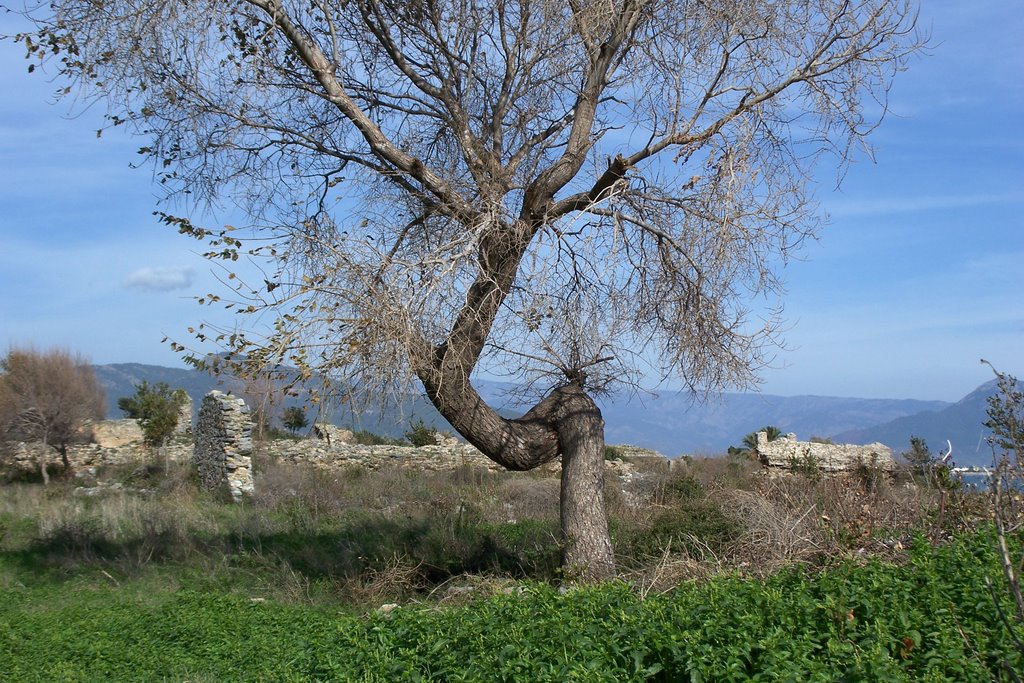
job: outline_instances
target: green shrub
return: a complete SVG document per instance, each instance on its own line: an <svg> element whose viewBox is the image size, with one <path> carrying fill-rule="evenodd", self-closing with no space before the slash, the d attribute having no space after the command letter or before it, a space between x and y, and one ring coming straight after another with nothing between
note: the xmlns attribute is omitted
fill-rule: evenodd
<svg viewBox="0 0 1024 683"><path fill-rule="evenodd" d="M705 547L716 553L738 538L742 530L742 525L727 514L717 502L708 498L697 498L682 502L656 516L650 528L636 539L633 549L634 556L659 555L669 546L674 550L684 550L693 556L701 556Z"/></svg>
<svg viewBox="0 0 1024 683"><path fill-rule="evenodd" d="M429 426L421 419L417 419L404 434L406 440L415 447L419 447L437 444L437 436L438 432L436 428Z"/></svg>
<svg viewBox="0 0 1024 683"><path fill-rule="evenodd" d="M388 436L379 434L365 429L352 429L353 439L356 444L373 446L376 445L399 446L409 446L408 442Z"/></svg>
<svg viewBox="0 0 1024 683"><path fill-rule="evenodd" d="M623 460L623 449L617 446L611 445L606 445L604 448L604 460L609 461L619 461Z"/></svg>
<svg viewBox="0 0 1024 683"><path fill-rule="evenodd" d="M654 556L662 554L666 547L699 555L705 545L715 553L740 536L743 527L737 520L726 513L717 501L707 495L704 485L689 472L671 478L665 485L656 499L656 503L668 507L655 516L649 527L632 530L632 538L624 540L624 550L635 557Z"/></svg>
<svg viewBox="0 0 1024 683"><path fill-rule="evenodd" d="M885 481L885 473L878 464L878 453L872 452L869 461L859 460L853 471L854 478L861 486L866 491L872 493L876 492L881 482Z"/></svg>
<svg viewBox="0 0 1024 683"><path fill-rule="evenodd" d="M807 449L800 455L791 456L788 463L791 471L795 474L803 475L809 479L817 481L822 477L822 471L817 458Z"/></svg>
<svg viewBox="0 0 1024 683"><path fill-rule="evenodd" d="M231 585L207 572L179 585L129 590L110 581L83 591L76 582L31 582L6 592L0 603L0 679L90 681L180 680L233 682L254 680L383 682L397 680L646 682L650 681L961 681L1014 680L1006 670L1020 671L1024 659L990 601L984 578L1001 572L987 531L958 537L944 547L917 540L903 565L845 562L824 572L790 569L762 581L728 576L684 584L669 593L642 596L625 584L613 583L561 592L551 585L528 583L453 607L407 604L387 612L324 609L308 605L323 583L292 579L299 599L290 604L255 597L251 579L245 592L230 592ZM399 555L386 558L367 577L397 576L399 583L408 582L408 563ZM251 567L262 571L270 556L252 555ZM0 555L0 573L12 566Z"/></svg>
<svg viewBox="0 0 1024 683"><path fill-rule="evenodd" d="M488 529L495 540L495 546L502 554L507 563L501 569L506 573L522 578L549 579L558 575L561 561L560 534L559 525L556 520L526 519L520 521L493 525Z"/></svg>
<svg viewBox="0 0 1024 683"><path fill-rule="evenodd" d="M687 472L670 479L665 488L666 492L666 497L671 501L676 502L702 498L705 496L705 489L703 484L695 477Z"/></svg>
<svg viewBox="0 0 1024 683"><path fill-rule="evenodd" d="M302 429L308 426L309 422L304 410L297 406L285 407L282 422L286 429L293 434L297 434Z"/></svg>

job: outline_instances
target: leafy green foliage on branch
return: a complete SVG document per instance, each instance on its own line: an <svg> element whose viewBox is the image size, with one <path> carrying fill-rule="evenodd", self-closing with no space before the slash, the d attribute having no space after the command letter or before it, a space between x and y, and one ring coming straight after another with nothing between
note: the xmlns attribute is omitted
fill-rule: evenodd
<svg viewBox="0 0 1024 683"><path fill-rule="evenodd" d="M1024 392L1016 378L1008 374L996 371L998 392L987 399L988 407L986 411L988 418L984 424L992 431L993 446L1005 452L1019 457L1024 450Z"/></svg>
<svg viewBox="0 0 1024 683"><path fill-rule="evenodd" d="M1020 681L1024 667L1020 660L1024 655L1024 593L1021 588L1020 573L1024 563L1024 556L1019 549L1013 549L1009 541L1024 525L1024 499L1019 491L1024 477L1024 462L1021 458L1024 447L1024 392L1014 376L999 371L987 361L982 360L996 375L997 392L988 398L987 420L984 424L992 431L989 440L993 453L994 466L990 480L991 508L1004 582L1000 590L989 576L984 580L991 593L992 602L1006 633L1013 638L1016 648L1017 662L1007 655L1000 663L1001 672L1009 675L1008 680ZM1012 606L1001 605L1001 599L1009 595L1012 599Z"/></svg>
<svg viewBox="0 0 1024 683"><path fill-rule="evenodd" d="M919 483L935 488L946 490L952 490L958 488L962 482L954 475L951 469L952 465L940 457L933 454L924 438L911 435L910 440L910 450L904 452L902 456L910 468L911 473Z"/></svg>

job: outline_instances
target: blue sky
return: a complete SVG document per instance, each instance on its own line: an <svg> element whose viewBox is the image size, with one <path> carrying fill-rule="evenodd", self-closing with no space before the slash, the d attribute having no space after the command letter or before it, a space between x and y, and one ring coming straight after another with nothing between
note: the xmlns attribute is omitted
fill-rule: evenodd
<svg viewBox="0 0 1024 683"><path fill-rule="evenodd" d="M816 193L832 222L786 271L787 350L778 354L775 368L763 373L765 393L956 400L992 376L978 361L982 356L1007 371L1024 376L1024 48L1024 13L1017 2L924 0L919 23L933 35L930 55L915 58L891 92L891 114L872 138L876 160L860 157L836 191L834 172L823 172ZM0 254L0 345L64 346L79 351L97 363L128 362L180 365L180 359L159 341L166 335L186 339L185 329L213 312L196 306L190 297L219 290L208 264L195 254L198 246L152 218L158 197L149 168L131 169L141 142L112 131L96 139L102 112L94 109L69 117L70 103L52 104L55 86L38 73L28 76L22 48L5 41L0 46ZM10 15L0 17L0 33L12 33L20 27Z"/></svg>

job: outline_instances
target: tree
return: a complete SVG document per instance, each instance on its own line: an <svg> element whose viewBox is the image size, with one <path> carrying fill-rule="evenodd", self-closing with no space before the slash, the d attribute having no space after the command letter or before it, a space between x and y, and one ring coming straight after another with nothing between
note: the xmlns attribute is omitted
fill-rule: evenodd
<svg viewBox="0 0 1024 683"><path fill-rule="evenodd" d="M254 317L250 331L207 324L196 329L197 345L219 344L241 364L257 371L284 363L333 376L349 392L395 395L418 381L435 407L468 441L509 470L527 470L562 457L561 517L566 575L588 580L607 576L615 569L603 501L603 422L594 395L656 371L701 392L753 384L777 341L781 284L776 272L820 224L808 179L817 159L832 153L840 169L882 117L891 80L921 43L911 0L729 0L714 3L673 0L270 0L167 2L163 0L57 0L30 12L37 32L21 37L30 54L109 107L112 125L127 124L149 140L140 152L153 160L162 187L200 206L229 199L250 219L245 229L209 230L183 216L160 214L165 223L210 244L211 259L257 259L259 269L229 271L235 292L225 305ZM521 418L505 419L483 400L472 384L480 371L505 372L533 390L536 402Z"/></svg>
<svg viewBox="0 0 1024 683"><path fill-rule="evenodd" d="M283 416L283 424L292 434L296 434L302 429L309 425L308 419L302 407L292 406L285 408Z"/></svg>
<svg viewBox="0 0 1024 683"><path fill-rule="evenodd" d="M760 432L766 432L768 442L773 441L779 438L782 434L780 429L772 425L768 425L756 431L747 434L743 438L741 447L729 447L727 451L729 455L749 455L755 452L757 447L757 434Z"/></svg>
<svg viewBox="0 0 1024 683"><path fill-rule="evenodd" d="M911 435L909 442L911 450L903 452L902 456L915 474L925 475L936 462L936 458L931 452L929 447L925 439L919 436Z"/></svg>
<svg viewBox="0 0 1024 683"><path fill-rule="evenodd" d="M24 349L11 349L0 363L0 435L5 439L23 441L36 441L59 451L65 474L71 471L67 450L69 444L86 439L87 421L103 419L105 412L105 397L92 369L83 358L60 348L44 352L28 348ZM38 464L44 483L49 483L46 457L40 457Z"/></svg>
<svg viewBox="0 0 1024 683"><path fill-rule="evenodd" d="M1020 456L1024 449L1024 389L1014 376L998 371L988 361L982 360L983 363L987 364L996 376L996 393L986 399L987 404L986 413L988 419L983 423L991 432L991 443L1003 453L1013 457L1016 467L1020 468Z"/></svg>
<svg viewBox="0 0 1024 683"><path fill-rule="evenodd" d="M286 390L281 388L281 383L274 379L279 375L274 370L263 368L258 369L250 368L248 374L238 373L236 379L241 381L243 385L239 392L241 397L250 409L250 417L253 427L253 437L259 442L263 442L272 434L273 430L271 423L277 412L276 407L283 403Z"/></svg>
<svg viewBox="0 0 1024 683"><path fill-rule="evenodd" d="M987 398L986 420L983 424L992 432L988 439L993 455L993 465L989 486L992 503L991 508L996 530L997 544L1007 590L1013 600L1014 612L1007 616L990 578L985 579L1001 622L1017 645L1018 652L1024 651L1020 638L1021 627L1024 622L1024 595L1020 583L1020 574L1024 559L1012 553L1006 537L1019 530L1024 514L1021 495L1015 494L1024 479L1024 388L1013 375L999 371L990 362L982 360L994 372L996 393ZM1021 679L1005 657L1001 662L1001 668L1017 680Z"/></svg>
<svg viewBox="0 0 1024 683"><path fill-rule="evenodd" d="M117 404L119 409L123 411L126 417L137 420L143 432L145 443L150 446L162 446L174 432L178 424L182 407L187 402L187 394L182 388L172 390L167 383L161 382L151 386L145 379L136 386L135 396L119 398Z"/></svg>

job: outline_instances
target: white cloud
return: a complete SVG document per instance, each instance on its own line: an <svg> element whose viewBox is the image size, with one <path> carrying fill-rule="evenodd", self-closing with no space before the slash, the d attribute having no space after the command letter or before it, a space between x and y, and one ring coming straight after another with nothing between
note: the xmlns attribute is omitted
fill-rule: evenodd
<svg viewBox="0 0 1024 683"><path fill-rule="evenodd" d="M187 288L192 285L193 271L191 267L166 267L160 268L147 267L136 270L128 277L127 284L132 287L160 291L168 291Z"/></svg>

